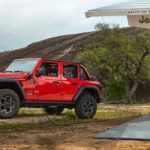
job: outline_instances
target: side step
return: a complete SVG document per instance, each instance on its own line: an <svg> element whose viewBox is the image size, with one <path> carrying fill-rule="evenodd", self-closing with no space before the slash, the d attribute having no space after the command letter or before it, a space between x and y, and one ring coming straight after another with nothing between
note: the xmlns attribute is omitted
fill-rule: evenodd
<svg viewBox="0 0 150 150"><path fill-rule="evenodd" d="M75 103L71 101L72 102L68 102L64 101L66 102L62 101L64 102L60 101L55 102L57 101L24 101L21 103L21 107L36 107L34 108L39 107L43 107L50 106L51 108L51 105L53 109L54 108L58 106L61 106L67 108L73 108L75 105Z"/></svg>

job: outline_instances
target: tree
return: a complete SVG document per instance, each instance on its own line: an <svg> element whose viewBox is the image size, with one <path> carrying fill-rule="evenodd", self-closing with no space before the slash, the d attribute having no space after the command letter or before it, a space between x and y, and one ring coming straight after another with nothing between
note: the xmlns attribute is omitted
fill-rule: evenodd
<svg viewBox="0 0 150 150"><path fill-rule="evenodd" d="M150 79L150 41L150 32L146 32L137 35L133 38L130 37L125 34L122 29L117 26L113 26L113 28L108 27L104 23L104 28L102 24L95 26L99 29L98 34L101 36L100 41L95 41L95 43L96 47L91 44L91 48L88 44L88 48L77 56L77 60L82 60L82 62L86 64L90 71L94 73L99 79L103 80L104 75L106 80L116 80L120 81L121 79L124 83L125 89L125 97L122 98L126 99L129 103L134 103L135 101L135 93L138 86L141 81Z"/></svg>

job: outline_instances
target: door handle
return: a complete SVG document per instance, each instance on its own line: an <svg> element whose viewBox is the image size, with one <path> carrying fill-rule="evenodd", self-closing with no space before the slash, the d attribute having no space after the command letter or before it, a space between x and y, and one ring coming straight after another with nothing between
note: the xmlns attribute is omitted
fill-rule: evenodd
<svg viewBox="0 0 150 150"><path fill-rule="evenodd" d="M72 82L73 85L78 85L78 82Z"/></svg>
<svg viewBox="0 0 150 150"><path fill-rule="evenodd" d="M58 81L54 81L53 84L60 84L60 82Z"/></svg>

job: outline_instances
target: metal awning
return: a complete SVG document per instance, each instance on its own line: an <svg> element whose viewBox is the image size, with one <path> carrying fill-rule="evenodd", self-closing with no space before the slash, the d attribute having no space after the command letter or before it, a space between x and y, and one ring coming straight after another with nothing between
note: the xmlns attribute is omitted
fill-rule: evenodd
<svg viewBox="0 0 150 150"><path fill-rule="evenodd" d="M91 10L88 10L86 13L86 17L90 17L105 16L128 16L128 21L130 26L133 26L145 28L150 28L150 0L134 0L130 1L124 2L121 3L108 6L95 9Z"/></svg>
<svg viewBox="0 0 150 150"><path fill-rule="evenodd" d="M125 2L117 4L112 5L105 7L103 7L87 11L86 14L87 17L102 16L118 16L135 15L146 15L150 14L150 0L132 0L134 1Z"/></svg>

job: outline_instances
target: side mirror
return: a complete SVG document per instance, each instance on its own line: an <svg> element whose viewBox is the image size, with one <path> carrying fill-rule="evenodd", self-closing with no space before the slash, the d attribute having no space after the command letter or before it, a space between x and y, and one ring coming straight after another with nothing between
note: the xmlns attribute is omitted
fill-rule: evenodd
<svg viewBox="0 0 150 150"><path fill-rule="evenodd" d="M28 74L27 76L27 80L30 80L33 76L33 74Z"/></svg>
<svg viewBox="0 0 150 150"><path fill-rule="evenodd" d="M97 78L95 76L91 76L90 79L92 81L97 81Z"/></svg>
<svg viewBox="0 0 150 150"><path fill-rule="evenodd" d="M43 67L42 67L38 69L37 77L44 76L46 75L46 69Z"/></svg>

